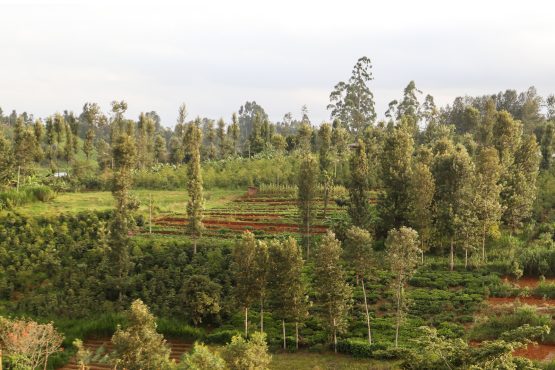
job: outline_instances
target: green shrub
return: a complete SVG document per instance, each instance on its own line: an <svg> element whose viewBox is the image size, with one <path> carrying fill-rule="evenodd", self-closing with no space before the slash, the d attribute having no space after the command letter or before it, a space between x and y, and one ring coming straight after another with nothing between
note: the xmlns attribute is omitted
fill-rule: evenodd
<svg viewBox="0 0 555 370"><path fill-rule="evenodd" d="M508 313L502 314L494 313L483 322L475 325L469 334L469 339L479 341L497 339L504 332L516 329L526 324L533 326L551 325L551 318L547 315L538 314L534 307L524 306L515 309L512 313Z"/></svg>
<svg viewBox="0 0 555 370"><path fill-rule="evenodd" d="M237 335L241 335L241 332L237 330L217 330L205 336L205 342L211 344L226 344L230 342L233 337Z"/></svg>
<svg viewBox="0 0 555 370"><path fill-rule="evenodd" d="M388 347L384 344L376 343L370 344L365 340L358 338L352 338L338 341L337 351L342 353L349 354L357 358L372 358L375 351L380 350L384 350Z"/></svg>
<svg viewBox="0 0 555 370"><path fill-rule="evenodd" d="M167 337L177 338L189 341L193 341L198 340L204 338L205 334L203 328L196 328L183 323L171 318L161 318L157 320L158 324L158 331Z"/></svg>

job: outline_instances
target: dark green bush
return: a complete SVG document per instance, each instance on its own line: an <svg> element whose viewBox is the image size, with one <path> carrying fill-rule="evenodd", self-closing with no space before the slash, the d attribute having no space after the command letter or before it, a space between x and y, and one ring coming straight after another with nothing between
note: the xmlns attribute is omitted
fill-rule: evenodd
<svg viewBox="0 0 555 370"><path fill-rule="evenodd" d="M372 358L375 351L380 350L384 350L388 347L384 344L376 343L370 344L365 340L358 338L352 338L338 341L337 351L342 353L349 354L357 358Z"/></svg>
<svg viewBox="0 0 555 370"><path fill-rule="evenodd" d="M238 335L242 335L240 331L236 330L217 330L205 336L205 342L211 344L226 344L230 342L233 336Z"/></svg>

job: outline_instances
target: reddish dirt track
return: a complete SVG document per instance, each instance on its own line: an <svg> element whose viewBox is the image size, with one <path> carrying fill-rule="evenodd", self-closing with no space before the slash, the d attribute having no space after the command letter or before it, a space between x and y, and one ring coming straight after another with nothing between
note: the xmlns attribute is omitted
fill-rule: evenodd
<svg viewBox="0 0 555 370"><path fill-rule="evenodd" d="M540 283L541 282L539 278L531 277L523 277L518 280L515 280L515 279L511 277L506 276L502 278L504 282L514 284L521 288L527 287L529 288L533 288L537 287ZM555 278L546 278L545 281L547 283L555 283Z"/></svg>
<svg viewBox="0 0 555 370"><path fill-rule="evenodd" d="M299 226L295 224L282 223L264 222L235 221L212 219L203 220L203 224L209 228L214 229L220 229L224 228L232 230L237 230L242 231L250 229L255 230L260 230L270 232L299 232ZM185 225L187 224L187 220L183 218L173 217L164 217L155 221L155 224L159 225L178 226ZM324 233L327 231L327 227L320 225L311 225L311 233Z"/></svg>
<svg viewBox="0 0 555 370"><path fill-rule="evenodd" d="M534 306L547 307L551 307L555 308L555 299L545 299L534 297L520 297L518 300L521 303L530 305ZM488 299L487 303L494 306L506 304L517 303L517 298L513 297L506 298L500 297L492 297Z"/></svg>
<svg viewBox="0 0 555 370"><path fill-rule="evenodd" d="M278 214L262 213L236 213L230 212L226 213L222 212L208 212L205 214L212 216L219 216L239 218L250 219L278 219L282 217L283 216Z"/></svg>
<svg viewBox="0 0 555 370"><path fill-rule="evenodd" d="M532 360L545 361L550 361L555 359L555 344L539 344L535 345L528 345L527 347L519 349L513 352L513 355L527 358Z"/></svg>

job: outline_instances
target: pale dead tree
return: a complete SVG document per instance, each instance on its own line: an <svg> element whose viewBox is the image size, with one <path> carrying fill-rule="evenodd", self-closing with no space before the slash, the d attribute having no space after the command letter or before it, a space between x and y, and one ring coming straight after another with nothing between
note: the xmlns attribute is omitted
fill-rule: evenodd
<svg viewBox="0 0 555 370"><path fill-rule="evenodd" d="M52 323L40 324L30 320L22 319L10 321L4 318L0 318L0 344L5 353L15 368L27 368L34 369L42 365L45 370L47 368L48 358L53 354L61 350L61 345L64 338L54 327Z"/></svg>

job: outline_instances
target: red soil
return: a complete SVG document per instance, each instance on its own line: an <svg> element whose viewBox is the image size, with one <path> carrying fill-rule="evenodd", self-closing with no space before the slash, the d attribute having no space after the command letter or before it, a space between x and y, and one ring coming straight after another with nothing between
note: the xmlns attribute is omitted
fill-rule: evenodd
<svg viewBox="0 0 555 370"><path fill-rule="evenodd" d="M519 349L513 352L513 355L527 358L532 360L545 361L549 361L555 359L555 344L539 344L535 345L528 345L527 347Z"/></svg>
<svg viewBox="0 0 555 370"><path fill-rule="evenodd" d="M235 213L231 212L226 213L222 212L207 212L208 215L213 216L232 216L236 218L253 219L258 219L256 218L265 219L276 219L281 218L281 215L276 214L264 213L243 213L239 212Z"/></svg>
<svg viewBox="0 0 555 370"><path fill-rule="evenodd" d="M555 299L545 299L534 297L521 297L517 298L513 297L508 298L498 297L490 297L488 300L488 304L493 305L499 305L515 303L518 301L522 303L535 306L548 307L555 307Z"/></svg>
<svg viewBox="0 0 555 370"><path fill-rule="evenodd" d="M529 288L533 288L537 287L540 283L541 282L539 278L533 277L523 277L518 280L516 280L512 277L504 276L503 279L504 282L514 284L521 288L527 287ZM546 278L545 281L547 283L555 283L555 278Z"/></svg>

